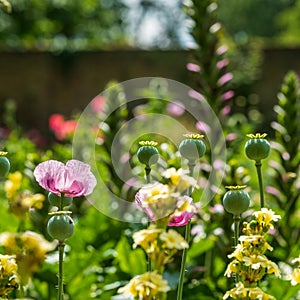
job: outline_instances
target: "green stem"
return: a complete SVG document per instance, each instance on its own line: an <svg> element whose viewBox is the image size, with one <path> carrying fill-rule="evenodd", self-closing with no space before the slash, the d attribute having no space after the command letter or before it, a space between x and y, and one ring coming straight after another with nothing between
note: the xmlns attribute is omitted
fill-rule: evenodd
<svg viewBox="0 0 300 300"><path fill-rule="evenodd" d="M188 250L186 247L183 251L181 263L180 274L178 286L177 295L177 300L182 300L183 288L184 280L186 269L186 263ZM185 239L189 245L191 233L191 221L189 221L185 227ZM192 177L195 164L194 162L189 161L189 165L188 163L189 169L189 173ZM188 195L190 196L192 192L192 188L189 188L187 192Z"/></svg>
<svg viewBox="0 0 300 300"><path fill-rule="evenodd" d="M63 205L64 195L65 194L61 193L60 202L59 210L62 211L63 211Z"/></svg>
<svg viewBox="0 0 300 300"><path fill-rule="evenodd" d="M255 165L256 167L258 179L259 184L260 196L260 207L263 208L264 206L264 196L263 183L261 169L262 165L261 161L256 161Z"/></svg>
<svg viewBox="0 0 300 300"><path fill-rule="evenodd" d="M234 247L237 247L238 243L239 236L239 232L240 218L241 220L240 215L235 215L233 216L234 224ZM240 281L240 278L238 274L235 274L235 281L236 283Z"/></svg>
<svg viewBox="0 0 300 300"><path fill-rule="evenodd" d="M236 247L238 245L239 233L240 215L239 217L239 215L235 215L234 217L233 215L234 225L234 246Z"/></svg>
<svg viewBox="0 0 300 300"><path fill-rule="evenodd" d="M177 296L177 300L182 300L183 288L184 279L186 270L186 262L188 249L186 247L183 251L181 263L180 274L178 286ZM185 240L189 243L190 238L191 226L191 222L188 222L188 223L185 228Z"/></svg>
<svg viewBox="0 0 300 300"><path fill-rule="evenodd" d="M146 181L148 185L151 181L150 171L151 173L151 167L147 165L145 168L146 180Z"/></svg>
<svg viewBox="0 0 300 300"><path fill-rule="evenodd" d="M151 174L150 176L151 170L150 166L146 165L145 170L146 178L146 182L148 185L151 181ZM152 265L151 260L148 256L147 259L147 271L150 272L152 271ZM148 221L147 227L149 227L150 223L150 221Z"/></svg>
<svg viewBox="0 0 300 300"><path fill-rule="evenodd" d="M64 249L65 245L64 242L59 241L58 247L59 253L59 264L58 281L58 290L57 299L59 300L63 300L64 296L63 291L63 263Z"/></svg>

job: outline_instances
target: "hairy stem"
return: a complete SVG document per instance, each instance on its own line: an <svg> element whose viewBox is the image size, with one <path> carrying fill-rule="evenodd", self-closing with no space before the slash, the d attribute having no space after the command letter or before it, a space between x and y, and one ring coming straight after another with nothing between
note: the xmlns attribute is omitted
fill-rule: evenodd
<svg viewBox="0 0 300 300"><path fill-rule="evenodd" d="M65 245L64 242L59 241L58 249L59 251L59 264L58 281L58 290L57 299L59 300L63 300L64 296L63 289L63 263L64 249Z"/></svg>
<svg viewBox="0 0 300 300"><path fill-rule="evenodd" d="M259 186L260 194L260 207L263 208L264 206L264 196L263 183L261 169L262 165L260 161L257 161L255 164L257 172Z"/></svg>
<svg viewBox="0 0 300 300"><path fill-rule="evenodd" d="M180 274L178 286L177 295L177 300L182 300L183 288L184 280L186 269L186 262L188 250L186 247L183 251L181 263ZM191 221L189 221L185 227L185 239L188 244L189 244L190 240L191 230ZM193 174L195 164L190 162L189 163L189 173L191 177ZM189 188L187 194L190 196L192 192L192 188Z"/></svg>

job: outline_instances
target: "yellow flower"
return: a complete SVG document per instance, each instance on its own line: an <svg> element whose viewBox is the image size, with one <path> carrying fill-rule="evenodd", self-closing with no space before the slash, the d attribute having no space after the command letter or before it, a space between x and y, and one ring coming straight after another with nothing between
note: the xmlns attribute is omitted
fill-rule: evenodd
<svg viewBox="0 0 300 300"><path fill-rule="evenodd" d="M277 300L274 297L265 293L258 287L245 287L242 282L238 282L234 288L226 292L226 293L223 298L224 300L229 298L230 297L234 299L247 300L251 299L252 300L258 300L256 299L263 300Z"/></svg>
<svg viewBox="0 0 300 300"><path fill-rule="evenodd" d="M41 209L43 205L44 199L45 201L45 197L43 194L39 193L31 195L25 195L22 199L22 204L29 209L30 208L32 208Z"/></svg>
<svg viewBox="0 0 300 300"><path fill-rule="evenodd" d="M293 264L297 262L299 264L298 267L295 268L290 276L288 276L288 278L291 282L292 285L295 285L300 284L300 255L299 257L294 259L291 261Z"/></svg>
<svg viewBox="0 0 300 300"><path fill-rule="evenodd" d="M169 231L165 231L160 234L159 239L164 242L163 244L163 248L174 249L181 250L189 247L189 246L185 239L176 231L172 229L167 230Z"/></svg>
<svg viewBox="0 0 300 300"><path fill-rule="evenodd" d="M163 174L162 174L165 178L170 179L171 183L176 189L177 191L182 192L189 188L190 187L194 187L197 185L197 181L192 177L188 175L186 175L190 172L181 168L177 170L173 167L172 167L163 172Z"/></svg>
<svg viewBox="0 0 300 300"><path fill-rule="evenodd" d="M4 185L4 189L6 193L6 197L10 200L15 200L15 199L17 196L17 192L19 189L21 185L22 178L22 174L18 171L13 173L8 174L8 180L5 181Z"/></svg>
<svg viewBox="0 0 300 300"><path fill-rule="evenodd" d="M151 226L147 229L145 229L138 231L133 234L133 238L134 242L133 247L135 248L138 246L140 246L147 252L151 249L153 248L153 243L156 242L158 236L163 230L150 225Z"/></svg>
<svg viewBox="0 0 300 300"><path fill-rule="evenodd" d="M239 272L239 267L238 269L239 262L238 260L235 260L231 261L228 265L224 274L224 276L229 277L231 277L232 274L235 274Z"/></svg>
<svg viewBox="0 0 300 300"><path fill-rule="evenodd" d="M274 222L278 222L277 221L282 218L281 217L280 215L276 215L275 212L270 209L264 208L262 208L261 211L258 211L254 212L254 216L255 216L258 222L260 222L264 223L265 226L270 226L272 221Z"/></svg>
<svg viewBox="0 0 300 300"><path fill-rule="evenodd" d="M300 284L300 267L298 267L294 269L290 277L291 283L293 285L295 285Z"/></svg>
<svg viewBox="0 0 300 300"><path fill-rule="evenodd" d="M0 255L0 297L5 296L13 290L18 288L19 284L18 285L17 269L17 265L14 256L4 255Z"/></svg>
<svg viewBox="0 0 300 300"><path fill-rule="evenodd" d="M153 272L148 272L137 276L131 279L129 283L123 287L118 290L118 293L123 294L124 298L132 297L132 296L138 299L145 300L160 299L155 297L162 293L167 293L170 289L167 281L163 279L163 277L155 271Z"/></svg>
<svg viewBox="0 0 300 300"><path fill-rule="evenodd" d="M0 245L3 245L7 254L15 254L18 266L18 272L20 276L20 280L23 285L27 284L29 279L33 274L41 265L45 259L47 252L52 251L56 247L56 243L51 243L44 239L45 238L41 235L31 231L27 231L23 233L13 233L5 232L0 235Z"/></svg>
<svg viewBox="0 0 300 300"><path fill-rule="evenodd" d="M156 184L152 184L144 186L139 192L144 195L143 201L146 203L150 204L154 203L158 203L167 199L170 198L171 194L171 192L168 185L166 185L159 183L154 183Z"/></svg>

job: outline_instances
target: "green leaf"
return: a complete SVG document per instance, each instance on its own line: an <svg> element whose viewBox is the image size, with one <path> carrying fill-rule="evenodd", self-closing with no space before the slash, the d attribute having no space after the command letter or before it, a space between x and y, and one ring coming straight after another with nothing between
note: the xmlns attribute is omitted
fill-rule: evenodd
<svg viewBox="0 0 300 300"><path fill-rule="evenodd" d="M145 254L143 250L142 249L138 249L132 250L126 238L122 237L117 245L116 249L117 253L117 259L119 263L120 267L120 269L124 272L129 274L133 276L146 272L146 265Z"/></svg>
<svg viewBox="0 0 300 300"><path fill-rule="evenodd" d="M188 253L189 257L194 258L211 249L214 247L214 240L211 238L209 238L204 240L202 239L200 240L195 243L193 243Z"/></svg>

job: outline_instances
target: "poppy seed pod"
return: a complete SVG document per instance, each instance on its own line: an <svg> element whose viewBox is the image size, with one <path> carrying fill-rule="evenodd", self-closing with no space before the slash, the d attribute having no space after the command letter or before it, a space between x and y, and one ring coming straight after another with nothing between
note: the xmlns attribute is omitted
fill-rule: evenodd
<svg viewBox="0 0 300 300"><path fill-rule="evenodd" d="M145 165L148 166L155 164L158 161L159 157L159 153L156 147L157 143L152 141L143 141L139 143L142 146L138 149L137 154L137 156L140 162Z"/></svg>
<svg viewBox="0 0 300 300"><path fill-rule="evenodd" d="M47 230L49 234L53 239L57 239L58 241L62 242L66 239L72 236L74 229L74 223L72 219L67 213L68 212L65 212L61 213L57 213L51 216L48 222L47 226Z"/></svg>
<svg viewBox="0 0 300 300"><path fill-rule="evenodd" d="M4 152L0 152L0 178L2 178L6 177L9 172L10 168L10 162L6 156L4 156L8 153Z"/></svg>
<svg viewBox="0 0 300 300"><path fill-rule="evenodd" d="M223 205L225 209L227 212L237 216L239 215L248 209L250 202L250 197L248 193L244 190L245 186L230 186L228 191L227 191L223 197Z"/></svg>
<svg viewBox="0 0 300 300"><path fill-rule="evenodd" d="M206 147L204 142L202 140L203 136L198 134L188 134L184 140L180 143L179 147L179 151L182 156L182 157L186 158L191 161L194 161L198 159L204 155L206 151Z"/></svg>
<svg viewBox="0 0 300 300"><path fill-rule="evenodd" d="M250 138L245 145L245 152L248 158L252 160L254 160L258 162L265 158L269 156L270 150L270 146L269 142L265 139L266 134L258 134L254 135L249 133L248 137L250 137Z"/></svg>

